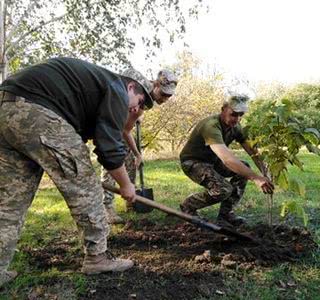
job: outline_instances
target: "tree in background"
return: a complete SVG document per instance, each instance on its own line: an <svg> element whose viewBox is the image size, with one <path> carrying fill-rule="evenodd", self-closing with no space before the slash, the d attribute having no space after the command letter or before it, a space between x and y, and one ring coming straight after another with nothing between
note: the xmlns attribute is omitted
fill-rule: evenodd
<svg viewBox="0 0 320 300"><path fill-rule="evenodd" d="M307 128L315 128L320 130L320 114L319 110L320 106L320 84L312 84L302 83L289 87L287 87L279 83L273 83L256 86L255 92L257 96L254 100L251 110L254 114L258 114L265 109L264 107L268 102L272 102L281 99L287 99L293 106L291 113L291 117L295 117L302 127Z"/></svg>
<svg viewBox="0 0 320 300"><path fill-rule="evenodd" d="M143 144L154 150L158 150L162 147L168 147L173 152L177 151L185 142L194 126L202 119L215 112L220 112L223 99L223 76L216 70L212 70L211 74L204 76L201 75L200 61L187 52L183 52L178 57L178 62L170 68L177 74L179 81L175 96L164 105L155 108L145 114L144 121Z"/></svg>
<svg viewBox="0 0 320 300"><path fill-rule="evenodd" d="M260 82L256 83L251 87L254 92L256 100L257 99L272 100L277 99L281 97L287 92L289 88L280 82L274 81L272 82Z"/></svg>
<svg viewBox="0 0 320 300"><path fill-rule="evenodd" d="M320 84L311 84L301 83L303 84L298 84L292 88L288 90L284 97L291 101L295 105L297 109L295 110L294 115L301 123L305 128L311 127L316 128L320 131Z"/></svg>
<svg viewBox="0 0 320 300"><path fill-rule="evenodd" d="M80 1L76 0L0 0L0 72L4 80L8 68L13 71L23 66L35 63L52 56L63 55L82 58L89 58L94 62L98 62L102 64L114 65L118 63L129 66L128 56L133 50L137 41L136 36L140 37L144 46L146 57L151 57L162 44L164 38L171 42L183 36L187 29L186 21L191 17L197 17L200 9L205 7L204 0L193 0L182 3L177 0L84 0Z"/></svg>

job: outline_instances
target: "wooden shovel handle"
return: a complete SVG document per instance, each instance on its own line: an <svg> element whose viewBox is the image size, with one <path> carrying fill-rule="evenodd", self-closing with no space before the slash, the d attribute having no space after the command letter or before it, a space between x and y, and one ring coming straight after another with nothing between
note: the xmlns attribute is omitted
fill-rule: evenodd
<svg viewBox="0 0 320 300"><path fill-rule="evenodd" d="M157 203L137 194L135 200L146 205L160 210L196 225L213 231L223 235L232 236L242 240L244 240L260 244L260 241L258 241L252 237L238 232L230 228L216 225L210 222L207 222L198 217L195 217L186 213L181 212L161 204ZM103 182L103 187L112 192L117 194L121 194L119 188L113 186Z"/></svg>
<svg viewBox="0 0 320 300"><path fill-rule="evenodd" d="M191 222L196 218L190 215L176 210L171 208L164 205L148 199L137 194L135 200L148 206L158 209L167 213L171 215L174 215L187 221ZM118 194L120 194L120 190L116 187L108 184L107 183L103 183L103 187L112 192Z"/></svg>
<svg viewBox="0 0 320 300"><path fill-rule="evenodd" d="M213 230L218 232L221 231L221 227L212 223L206 222L203 220L199 218L185 213L164 205L148 199L144 197L137 195L136 196L136 201L137 201L146 205L160 210L165 212L170 215L172 215L189 222L203 227L207 227ZM103 183L103 187L112 192L120 195L120 189L107 183Z"/></svg>

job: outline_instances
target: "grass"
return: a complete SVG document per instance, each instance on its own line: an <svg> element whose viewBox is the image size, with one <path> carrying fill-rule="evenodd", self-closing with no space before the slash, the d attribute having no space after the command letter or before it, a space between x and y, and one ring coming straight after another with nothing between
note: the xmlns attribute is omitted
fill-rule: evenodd
<svg viewBox="0 0 320 300"><path fill-rule="evenodd" d="M45 299L49 299L58 293L58 299L77 299L88 289L86 278L79 273L68 270L45 269L33 264L34 259L27 250L47 251L54 240L63 241L67 238L69 247L64 255L65 260L71 260L82 255L81 245L77 237L75 224L63 199L57 190L49 184L43 184L44 188L40 189L28 213L18 248L11 266L20 273L17 279L0 291L0 299L29 299L31 291L37 295L47 295ZM320 253L316 252L296 264L283 264L270 268L261 268L244 272L235 270L226 271L224 281L227 292L219 295L219 299L320 299ZM302 220L296 216L290 216L282 221L279 216L280 204L285 200L292 199L302 205L311 218L308 227L314 234L316 241L320 243L320 224L319 205L320 175L320 158L307 153L300 155L305 167L305 172L300 172L297 168L291 167L289 171L290 176L299 178L306 186L306 198L301 198L291 193L278 190L275 195L274 217L276 222L288 222L292 225L302 226ZM146 185L153 188L156 201L176 209L184 198L194 191L201 191L200 187L187 178L183 173L177 160L152 160L145 163ZM238 213L247 217L251 223L267 222L267 203L266 196L258 190L253 184L249 183L243 199L237 209ZM147 216L125 212L125 203L120 197L116 197L116 208L121 216L127 219L138 220ZM175 222L175 218L167 218L164 213L155 210L146 217L161 224ZM218 205L201 210L201 214L208 219L214 219L217 213ZM114 227L112 234L117 235L120 227Z"/></svg>

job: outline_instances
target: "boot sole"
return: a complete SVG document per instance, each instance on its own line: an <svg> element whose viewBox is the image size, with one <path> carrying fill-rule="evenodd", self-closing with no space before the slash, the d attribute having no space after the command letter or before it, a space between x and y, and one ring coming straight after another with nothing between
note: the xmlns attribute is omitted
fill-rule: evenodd
<svg viewBox="0 0 320 300"><path fill-rule="evenodd" d="M116 269L112 269L108 270L109 269L99 270L93 270L89 268L83 268L82 267L81 272L87 275L94 275L103 273L118 272L123 272L133 267L134 264L132 262L132 265L120 267Z"/></svg>

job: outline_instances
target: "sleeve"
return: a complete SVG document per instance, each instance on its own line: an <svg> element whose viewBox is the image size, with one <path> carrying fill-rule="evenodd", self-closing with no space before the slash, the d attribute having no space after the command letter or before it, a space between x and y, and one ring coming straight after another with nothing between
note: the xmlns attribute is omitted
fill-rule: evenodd
<svg viewBox="0 0 320 300"><path fill-rule="evenodd" d="M219 144L224 144L222 133L221 129L217 123L207 122L202 126L201 131L202 137L204 138L205 142L206 145Z"/></svg>
<svg viewBox="0 0 320 300"><path fill-rule="evenodd" d="M243 143L247 140L247 134L244 133L244 131L240 125L237 125L235 129L235 139L238 143L242 144Z"/></svg>
<svg viewBox="0 0 320 300"><path fill-rule="evenodd" d="M101 102L97 112L96 126L94 136L94 142L95 148L94 153L97 155L99 163L103 165L108 170L112 170L118 168L123 164L126 154L126 148L123 142L123 136L122 138L123 131L128 115L128 96L125 90L112 86L107 89L104 99Z"/></svg>

